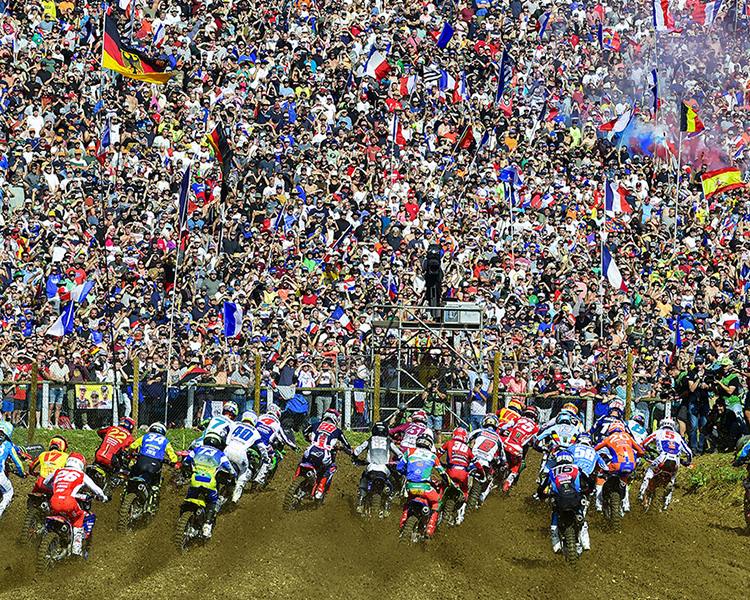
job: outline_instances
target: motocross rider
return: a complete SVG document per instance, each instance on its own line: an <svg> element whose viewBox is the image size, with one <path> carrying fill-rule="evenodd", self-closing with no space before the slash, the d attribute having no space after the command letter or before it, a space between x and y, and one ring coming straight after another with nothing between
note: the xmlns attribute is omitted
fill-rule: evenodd
<svg viewBox="0 0 750 600"><path fill-rule="evenodd" d="M5 472L6 459L10 458L15 465L17 474L20 478L24 478L28 476L24 471L21 459L15 446L11 440L13 432L13 425L3 420L0 424L0 491L2 494L0 501L0 519L11 502L14 492L13 487Z"/></svg>
<svg viewBox="0 0 750 600"><path fill-rule="evenodd" d="M248 469L249 465L248 453L252 447L257 451L261 458L262 462L256 477L257 481L262 482L270 465L270 459L266 446L263 442L260 434L255 427L258 421L258 417L254 411L250 410L242 414L241 422L237 422L226 440L225 454L235 467L238 475L231 502L238 502L252 472Z"/></svg>
<svg viewBox="0 0 750 600"><path fill-rule="evenodd" d="M674 488L676 476L680 465L687 466L692 463L692 452L689 446L678 432L675 421L670 418L664 418L659 423L659 428L645 439L643 447L647 454L654 456L645 474L639 493L639 500L643 501L650 481L656 473L660 471L669 473L671 476L664 502L663 510L668 510ZM681 459L684 454L685 459Z"/></svg>
<svg viewBox="0 0 750 600"><path fill-rule="evenodd" d="M321 422L309 425L304 432L304 438L310 442L302 457L315 467L318 481L314 496L321 503L329 491L332 477L337 469L335 462L335 455L339 446L352 457L354 452L340 427L340 413L334 409L329 409L324 412Z"/></svg>
<svg viewBox="0 0 750 600"><path fill-rule="evenodd" d="M356 512L363 513L363 503L367 493L368 482L372 473L383 473L391 484L393 491L385 500L383 511L385 516L390 515L390 505L393 497L401 487L395 479L394 474L388 466L391 462L393 456L397 462L404 455L396 444L390 439L388 426L383 421L378 421L373 425L370 438L353 450L353 456L357 457L367 449L366 461L367 467L363 472L359 482Z"/></svg>

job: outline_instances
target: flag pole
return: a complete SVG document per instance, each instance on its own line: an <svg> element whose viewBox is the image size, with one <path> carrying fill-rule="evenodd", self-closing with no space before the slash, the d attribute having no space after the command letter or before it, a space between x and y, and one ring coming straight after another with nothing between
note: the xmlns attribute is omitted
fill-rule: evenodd
<svg viewBox="0 0 750 600"><path fill-rule="evenodd" d="M604 285L603 281L604 273L603 255L604 241L604 232L600 231L600 283L599 287L600 307L600 343L603 344L603 332L604 310ZM606 209L605 209L602 222L606 229Z"/></svg>
<svg viewBox="0 0 750 600"><path fill-rule="evenodd" d="M679 134L678 163L676 173L676 183L675 206L675 219L673 237L673 251L676 255L677 249L677 234L679 215L679 203L680 185L681 163L681 157L683 133L681 130Z"/></svg>

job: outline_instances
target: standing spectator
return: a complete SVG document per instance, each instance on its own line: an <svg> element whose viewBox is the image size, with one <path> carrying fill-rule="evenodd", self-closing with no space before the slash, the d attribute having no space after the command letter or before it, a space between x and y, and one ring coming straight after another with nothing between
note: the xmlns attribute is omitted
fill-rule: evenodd
<svg viewBox="0 0 750 600"><path fill-rule="evenodd" d="M49 428L58 428L60 425L60 418L61 410L65 394L65 384L67 383L70 372L68 365L67 366L58 354L54 354L50 357L49 364L45 370L44 376L51 381L49 392Z"/></svg>

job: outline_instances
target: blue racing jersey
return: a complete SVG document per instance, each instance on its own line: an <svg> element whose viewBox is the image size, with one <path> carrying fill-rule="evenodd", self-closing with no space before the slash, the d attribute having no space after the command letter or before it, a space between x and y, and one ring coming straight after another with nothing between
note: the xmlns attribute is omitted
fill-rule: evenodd
<svg viewBox="0 0 750 600"><path fill-rule="evenodd" d="M597 465L602 469L607 471L607 466L600 455L593 447L583 444L574 444L567 449L573 455L574 464L587 476L591 476Z"/></svg>
<svg viewBox="0 0 750 600"><path fill-rule="evenodd" d="M209 473L214 475L220 470L226 470L234 474L234 469L229 461L222 451L209 446L198 446L190 451L187 457L185 458L184 463L192 466L195 471L200 471Z"/></svg>
<svg viewBox="0 0 750 600"><path fill-rule="evenodd" d="M12 460L16 467L18 474L23 473L23 465L15 445L11 441L6 439L0 446L0 469L4 470L5 463L9 457Z"/></svg>
<svg viewBox="0 0 750 600"><path fill-rule="evenodd" d="M132 444L131 448L135 450L140 449L139 454L162 461L167 457L171 463L177 463L178 459L173 449L171 444L167 438L159 433L149 432Z"/></svg>

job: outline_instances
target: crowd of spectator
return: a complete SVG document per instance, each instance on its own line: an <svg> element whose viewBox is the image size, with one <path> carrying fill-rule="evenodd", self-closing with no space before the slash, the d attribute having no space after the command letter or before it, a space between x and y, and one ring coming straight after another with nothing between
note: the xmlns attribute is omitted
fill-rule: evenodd
<svg viewBox="0 0 750 600"><path fill-rule="evenodd" d="M540 406L556 395L624 395L628 353L634 353L635 398L665 398L680 372L693 369L695 356L705 356L708 365L727 357L742 371L750 313L750 229L745 188L704 198L699 175L728 165L746 169L744 146L750 142L750 51L746 17L728 6L711 25L696 22L696 0L672 2L677 31L656 33L649 3L524 0L395 1L165 2L84 3L79 0L26 0L5 7L0 50L0 226L2 230L0 324L3 380L26 380L33 361L55 390L50 397L52 425L72 407L67 382L116 382L126 411L135 355L140 359L142 419L163 418L166 400L175 416L185 409L182 382L191 368L208 371L201 380L253 388L256 356L261 356L263 385L273 380L277 400L303 420L342 400L333 391L295 393L295 388L365 387L371 385L373 342L394 343L372 325L383 317L382 305L423 303L425 284L422 267L428 245L441 246L444 298L481 305L485 329L456 345L462 355L484 358L479 368L461 368L451 353L423 354L442 374L437 384L446 390L458 380L471 396L450 396L465 419L486 410L495 353L501 353L503 392L535 395ZM170 61L176 74L165 86L140 82L100 68L103 13L115 21L124 42ZM71 290L87 282L95 286L75 308L72 333L52 336L48 331L70 301ZM219 125L226 133L233 154L225 182L205 135ZM680 103L694 105L706 129L678 141ZM27 407L25 386L7 386L4 398L4 418L19 420ZM239 305L245 314L239 336L226 339L222 322L224 301ZM615 183L631 211L613 214L604 211L604 182ZM612 287L601 271L603 246L619 267L627 291ZM185 228L178 223L178 195L186 166L193 165ZM633 109L636 116L624 132L616 134L598 128ZM658 70L660 107L654 116L649 109L649 72ZM251 401L251 392L231 388L221 398ZM353 405L364 424L365 395L357 393ZM96 157L104 128L109 127L109 146ZM408 343L430 345L425 332ZM454 33L445 45L446 23Z"/></svg>

